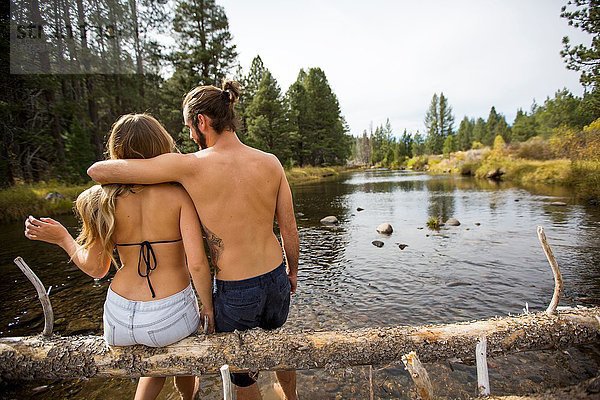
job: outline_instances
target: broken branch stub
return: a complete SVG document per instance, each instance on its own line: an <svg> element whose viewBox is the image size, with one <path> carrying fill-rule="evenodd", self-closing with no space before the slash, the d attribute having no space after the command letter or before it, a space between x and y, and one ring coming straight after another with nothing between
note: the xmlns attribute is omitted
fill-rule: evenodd
<svg viewBox="0 0 600 400"><path fill-rule="evenodd" d="M428 373L420 361L417 355L414 351L412 351L402 356L402 360L412 379L415 384L419 398L423 400L433 400L433 388Z"/></svg>
<svg viewBox="0 0 600 400"><path fill-rule="evenodd" d="M559 303L563 287L563 282L561 273L558 264L551 248L547 241L546 236L544 230L542 226L538 226L537 229L538 238L541 244L547 259L552 269L555 285L553 294L552 299L546 311L547 315L552 315L556 313L556 310Z"/></svg>
<svg viewBox="0 0 600 400"><path fill-rule="evenodd" d="M21 257L16 257L14 262L34 286L36 290L43 309L44 317L44 329L42 333L43 336L52 336L54 319L52 306L49 297L49 295L41 281Z"/></svg>

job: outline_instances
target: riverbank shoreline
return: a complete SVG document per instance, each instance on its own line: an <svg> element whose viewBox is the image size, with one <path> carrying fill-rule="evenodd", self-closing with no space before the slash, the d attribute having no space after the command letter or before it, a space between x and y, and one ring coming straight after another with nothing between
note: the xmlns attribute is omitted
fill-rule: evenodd
<svg viewBox="0 0 600 400"><path fill-rule="evenodd" d="M0 223L8 223L22 220L29 215L42 216L62 215L72 213L73 202L82 191L94 185L93 180L83 184L70 184L54 181L31 184L21 184L8 188L0 190ZM293 186L310 183L337 177L341 174L359 170L358 168L335 166L331 167L299 167L286 170L286 175L289 183Z"/></svg>
<svg viewBox="0 0 600 400"><path fill-rule="evenodd" d="M527 188L528 186L541 184L545 185L560 186L571 189L578 199L590 202L592 204L598 204L600 197L600 162L588 160L575 161L564 158L539 160L516 157L510 154L493 150L487 148L453 153L448 156L436 155L415 157L407 163L410 170L419 171L434 175L444 175L471 176L478 179L488 179L508 182Z"/></svg>

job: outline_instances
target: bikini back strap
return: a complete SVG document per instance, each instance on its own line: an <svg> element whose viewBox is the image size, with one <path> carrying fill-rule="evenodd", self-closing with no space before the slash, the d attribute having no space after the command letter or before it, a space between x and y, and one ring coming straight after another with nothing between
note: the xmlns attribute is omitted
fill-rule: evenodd
<svg viewBox="0 0 600 400"><path fill-rule="evenodd" d="M124 246L122 247L129 246L141 246L145 243L154 244L173 243L177 242L182 241L182 237L178 239L171 240L151 241L147 241L136 243L121 243L123 244L116 243L115 246Z"/></svg>
<svg viewBox="0 0 600 400"><path fill-rule="evenodd" d="M152 244L173 243L183 240L181 238L174 240L168 240L149 242L151 241L145 241L138 243L134 243L116 244L116 246L140 246L140 250L138 258L137 272L140 277L146 278L149 288L151 292L152 298L156 297L150 278L150 273L157 268L157 260ZM142 272L142 260L145 270Z"/></svg>
<svg viewBox="0 0 600 400"><path fill-rule="evenodd" d="M152 247L151 242L145 241L140 244L140 253L138 259L138 276L147 278L147 282L151 292L152 298L155 298L156 296L150 280L150 273L155 269L157 265L156 256L153 248ZM145 266L145 271L143 274L140 268L142 263L142 259Z"/></svg>

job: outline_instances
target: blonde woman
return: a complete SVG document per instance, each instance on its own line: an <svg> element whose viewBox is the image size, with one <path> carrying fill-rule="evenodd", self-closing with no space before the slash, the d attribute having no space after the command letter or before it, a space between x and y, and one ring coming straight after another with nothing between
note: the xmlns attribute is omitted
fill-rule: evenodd
<svg viewBox="0 0 600 400"><path fill-rule="evenodd" d="M60 223L50 218L35 218L31 216L25 222L25 234L27 238L56 244L63 248L81 270L92 277L101 278L107 274L111 263L115 264L117 271L109 287L104 307L104 338L110 346L125 346L139 344L156 347L169 345L193 334L207 317L209 333L214 331L214 322L210 271L202 240L201 226L193 203L186 191L180 185L167 183L154 185L96 185L80 194L75 203L76 212L82 223L82 230L75 240ZM156 119L146 114L130 114L121 117L112 127L107 148L111 159L150 158L174 151L173 139ZM163 387L165 378L146 378L139 379L135 399L154 399ZM184 399L192 398L194 390L194 376L175 378L176 387ZM198 307L197 299L191 284L190 275L202 304L202 312ZM115 247L118 252L120 267L113 256Z"/></svg>

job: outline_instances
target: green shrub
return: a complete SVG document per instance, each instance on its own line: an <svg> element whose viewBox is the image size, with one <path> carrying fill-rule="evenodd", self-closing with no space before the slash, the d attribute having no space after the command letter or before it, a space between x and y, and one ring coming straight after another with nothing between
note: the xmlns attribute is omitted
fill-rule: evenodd
<svg viewBox="0 0 600 400"><path fill-rule="evenodd" d="M441 223L439 218L438 217L430 216L428 219L426 224L429 229L434 230L439 230L441 226Z"/></svg>
<svg viewBox="0 0 600 400"><path fill-rule="evenodd" d="M417 171L423 170L426 164L427 166L429 161L427 156L417 156L412 158L407 162L407 168Z"/></svg>

